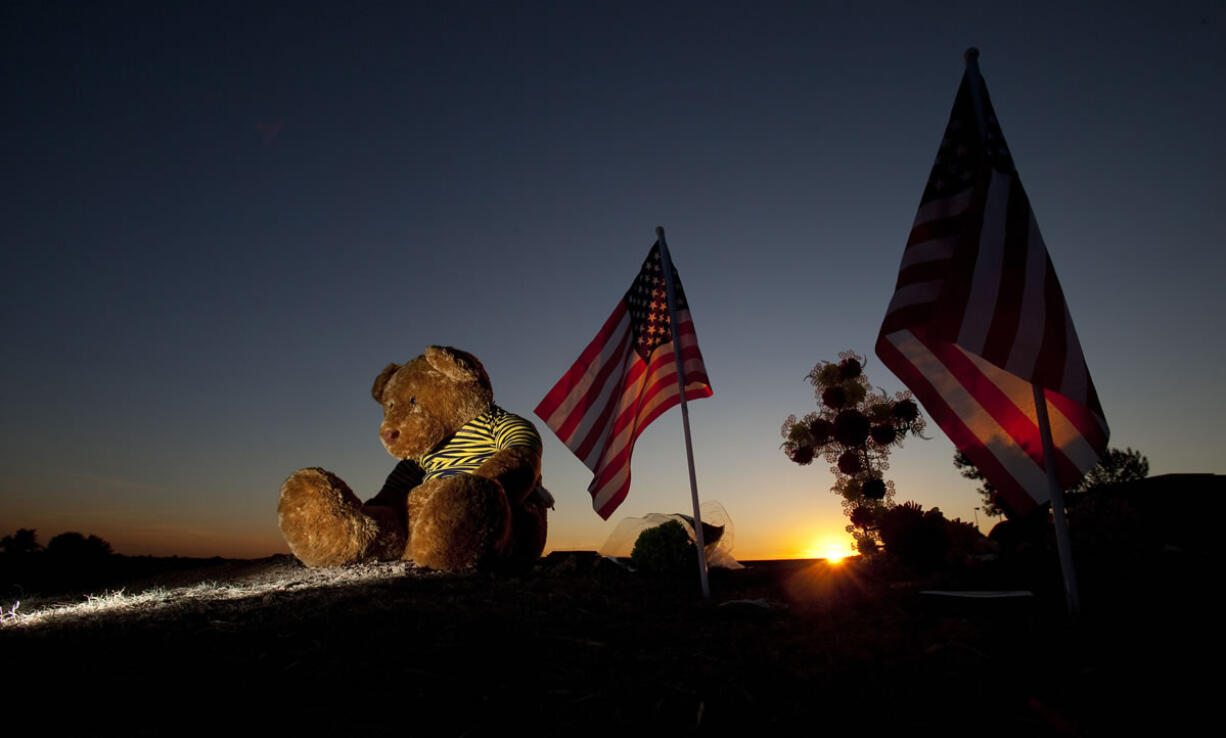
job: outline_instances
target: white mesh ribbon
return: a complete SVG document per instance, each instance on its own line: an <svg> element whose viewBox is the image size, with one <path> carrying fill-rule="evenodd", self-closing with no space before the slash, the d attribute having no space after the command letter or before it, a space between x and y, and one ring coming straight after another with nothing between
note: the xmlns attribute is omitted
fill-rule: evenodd
<svg viewBox="0 0 1226 738"><path fill-rule="evenodd" d="M731 555L735 536L732 522L725 509L719 502L710 501L700 504L700 513L703 523L705 548L708 566L735 569L745 568ZM678 514L651 513L642 517L629 517L622 520L598 550L601 555L623 558L629 557L640 534L644 531L671 521L679 522L687 533L691 541L695 540L693 525L689 516Z"/></svg>

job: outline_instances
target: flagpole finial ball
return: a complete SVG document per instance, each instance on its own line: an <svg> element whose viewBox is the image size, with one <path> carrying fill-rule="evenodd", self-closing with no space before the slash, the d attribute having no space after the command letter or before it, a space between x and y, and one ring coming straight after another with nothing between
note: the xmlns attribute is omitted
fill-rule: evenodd
<svg viewBox="0 0 1226 738"><path fill-rule="evenodd" d="M967 48L964 53L964 58L967 64L974 62L976 62L979 56L979 52L978 48L973 46Z"/></svg>

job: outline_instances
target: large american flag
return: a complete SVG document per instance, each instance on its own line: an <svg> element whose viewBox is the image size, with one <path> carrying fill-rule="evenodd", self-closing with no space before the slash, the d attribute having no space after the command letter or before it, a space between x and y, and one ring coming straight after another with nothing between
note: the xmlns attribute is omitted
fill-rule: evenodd
<svg viewBox="0 0 1226 738"><path fill-rule="evenodd" d="M971 57L903 255L897 284L876 344L877 356L913 391L935 421L998 490L1007 508L1020 513L1050 499L1036 414L1033 385L1040 386L1047 399L1059 480L1066 489L1097 463L1107 445L1108 428L1051 261L976 66Z"/></svg>
<svg viewBox="0 0 1226 738"><path fill-rule="evenodd" d="M534 411L595 475L589 487L595 511L606 520L627 496L630 485L630 460L636 439L655 418L680 402L680 391L661 259L660 244L655 243L631 287L576 362L549 392ZM681 283L674 268L673 283L678 322L677 333L684 367L686 400L708 397L712 394Z"/></svg>

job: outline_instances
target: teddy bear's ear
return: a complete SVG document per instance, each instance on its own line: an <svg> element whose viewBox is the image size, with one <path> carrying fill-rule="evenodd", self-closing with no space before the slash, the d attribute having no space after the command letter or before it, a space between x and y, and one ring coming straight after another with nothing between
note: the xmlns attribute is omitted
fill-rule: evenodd
<svg viewBox="0 0 1226 738"><path fill-rule="evenodd" d="M457 382L475 382L488 386L489 382L488 376L480 362L476 357L466 352L450 347L428 346L424 355L429 365L450 379Z"/></svg>
<svg viewBox="0 0 1226 738"><path fill-rule="evenodd" d="M372 388L371 393L376 402L382 404L383 400L383 392L386 385L390 379L402 366L391 362L383 369L375 379Z"/></svg>

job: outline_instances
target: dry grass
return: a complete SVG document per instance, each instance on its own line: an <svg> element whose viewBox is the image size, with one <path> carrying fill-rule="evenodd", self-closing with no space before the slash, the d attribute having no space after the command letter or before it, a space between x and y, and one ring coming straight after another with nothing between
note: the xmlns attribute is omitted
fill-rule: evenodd
<svg viewBox="0 0 1226 738"><path fill-rule="evenodd" d="M118 590L69 598L34 596L0 608L0 627L27 629L61 624L86 623L98 624L107 618L132 621L149 618L173 618L176 613L229 603L239 603L247 607L258 607L260 603L285 593L313 590L320 596L330 587L345 587L412 575L429 576L428 572L415 568L411 562L381 562L326 569L308 569L286 557L273 557L257 562L241 562L165 576Z"/></svg>
<svg viewBox="0 0 1226 738"><path fill-rule="evenodd" d="M128 583L107 594L5 604L0 640L8 705L27 706L50 695L70 696L75 708L40 727L127 735L238 732L345 735L408 731L447 735L503 735L511 725L524 725L536 735L775 734L856 729L1004 735L1103 735L1161 715L1170 729L1193 718L1198 695L1181 676L1181 659L1199 644L1197 629L1208 617L1184 617L1171 592L1153 606L1123 608L1090 598L1087 618L1073 626L1062 617L1059 597L1007 603L953 603L919 594L931 581L911 581L858 560L835 568L820 562L761 562L739 572L713 571L713 602L703 602L693 581L646 579L588 554L560 554L545 560L528 577L448 576L395 563L324 570L305 569L288 557L228 563ZM106 722L99 715L140 715L141 720ZM20 706L9 717L36 714ZM1168 675L1156 688L1152 674Z"/></svg>

